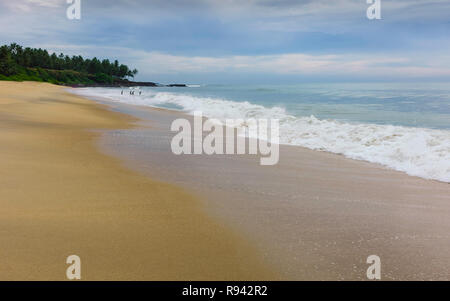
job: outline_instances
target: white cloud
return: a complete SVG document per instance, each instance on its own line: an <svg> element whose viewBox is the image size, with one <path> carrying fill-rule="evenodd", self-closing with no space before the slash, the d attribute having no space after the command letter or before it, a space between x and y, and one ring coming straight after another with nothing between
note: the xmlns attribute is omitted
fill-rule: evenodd
<svg viewBox="0 0 450 301"><path fill-rule="evenodd" d="M89 57L93 53L102 53L103 57L116 58L133 67L139 69L141 76L151 78L161 74L200 74L204 75L211 74L267 74L317 76L327 76L331 77L350 76L354 78L397 78L401 79L418 78L450 77L450 56L441 56L435 58L431 55L405 54L394 56L390 56L367 54L336 54L316 55L301 53L292 53L272 55L240 56L223 56L219 57L174 55L160 52L151 52L118 47L104 47L60 45L39 45L56 52L69 52L70 55L79 54Z"/></svg>
<svg viewBox="0 0 450 301"><path fill-rule="evenodd" d="M420 58L415 55L414 59L406 56L390 57L356 54L341 54L315 55L299 53L294 53L274 55L210 57L200 56L189 57L172 55L163 53L127 50L129 60L135 62L143 74L178 73L251 73L266 74L320 76L331 76L338 77L342 75L355 77L359 76L366 77L397 77L402 78L450 76L449 60L443 62L442 58L437 62Z"/></svg>
<svg viewBox="0 0 450 301"><path fill-rule="evenodd" d="M33 11L33 9L37 7L50 8L55 8L60 7L66 3L66 1L64 0L16 0L12 1L8 1L2 4L6 6L6 7L14 12L29 12Z"/></svg>
<svg viewBox="0 0 450 301"><path fill-rule="evenodd" d="M161 74L199 74L207 77L211 74L264 74L333 76L339 78L342 74L353 78L368 77L376 78L395 77L405 78L418 77L450 77L449 43L446 35L450 2L446 0L382 0L383 20L379 22L370 22L365 18L366 0L197 0L130 0L104 0L86 1L84 8L89 11L91 17L79 22L68 22L65 13L66 0L0 0L0 39L3 43L18 42L26 46L40 47L75 55L81 54L87 57L98 56L112 59L117 58L129 65L139 69L142 78L154 78ZM175 33L171 18L160 12L165 11L182 18L187 10L201 12L210 19L214 19L213 28L192 26L198 16L190 16L176 24L187 25ZM344 33L329 45L320 39L298 36L302 43L295 43L296 35L283 35L278 32ZM366 35L365 26L372 26L367 34L382 42L379 49L360 37ZM420 26L435 25L429 19L445 16L447 21L441 26L421 30ZM251 53L255 49L256 53L281 51L293 53L258 55L238 55ZM142 49L159 49L160 52L121 48L116 45L130 45ZM61 45L47 46L42 43L78 44L93 43L87 46ZM226 39L214 47L216 28L220 37ZM153 28L151 22L162 32L151 31L147 36L143 28ZM120 18L126 19L119 31L114 31L114 25L119 23ZM222 49L226 42L244 47ZM24 13L13 13L3 10L5 6ZM400 38L399 44L383 48L390 43L396 42ZM232 53L237 55L219 56L213 54ZM222 22L220 27L214 23L218 19ZM405 24L397 21L402 19L408 20ZM186 39L172 41L185 35ZM193 53L212 54L192 56ZM410 51L400 54L400 49ZM308 48L308 40L314 47ZM309 49L310 53L300 53ZM200 51L192 50L196 46ZM136 37L133 32L140 32ZM348 47L339 48L341 44ZM390 21L393 25L387 26Z"/></svg>
<svg viewBox="0 0 450 301"><path fill-rule="evenodd" d="M35 5L45 7L58 7L67 2L64 0L25 0L25 2L30 3L28 4Z"/></svg>

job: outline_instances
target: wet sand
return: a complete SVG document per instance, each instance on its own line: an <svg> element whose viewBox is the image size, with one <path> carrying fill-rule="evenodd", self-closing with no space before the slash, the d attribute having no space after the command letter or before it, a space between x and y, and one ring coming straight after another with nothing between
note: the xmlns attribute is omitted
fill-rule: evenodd
<svg viewBox="0 0 450 301"><path fill-rule="evenodd" d="M256 280L273 279L279 277L262 260L262 256L241 233L230 230L206 214L202 201L182 188L156 180L125 167L118 159L100 153L97 145L101 130L132 129L136 118L113 112L106 107L68 93L63 88L47 84L31 83L0 82L0 280L66 280L66 258L74 254L81 258L82 280Z"/></svg>
<svg viewBox="0 0 450 301"><path fill-rule="evenodd" d="M259 166L259 157L249 156L220 156L190 155L174 156L170 150L170 141L175 134L169 131L171 122L178 117L191 118L181 113L143 107L137 107L104 101L115 110L140 118L139 127L134 129L109 131L101 138L101 147L106 153L123 159L127 166L153 177L182 186L201 196L209 213L230 228L244 235L263 255L266 263L276 268L278 273L277 279L292 280L366 280L367 256L378 255L381 259L383 280L450 280L450 184L417 178L370 163L352 160L336 154L313 151L299 147L281 146L279 164L275 166Z"/></svg>

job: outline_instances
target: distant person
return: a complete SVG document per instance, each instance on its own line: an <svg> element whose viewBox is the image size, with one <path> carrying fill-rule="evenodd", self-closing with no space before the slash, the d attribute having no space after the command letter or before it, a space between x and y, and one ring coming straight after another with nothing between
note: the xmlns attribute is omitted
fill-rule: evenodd
<svg viewBox="0 0 450 301"><path fill-rule="evenodd" d="M124 91L122 89L121 94L122 96Z"/></svg>
<svg viewBox="0 0 450 301"><path fill-rule="evenodd" d="M143 94L142 93L142 91L139 91L139 95Z"/></svg>

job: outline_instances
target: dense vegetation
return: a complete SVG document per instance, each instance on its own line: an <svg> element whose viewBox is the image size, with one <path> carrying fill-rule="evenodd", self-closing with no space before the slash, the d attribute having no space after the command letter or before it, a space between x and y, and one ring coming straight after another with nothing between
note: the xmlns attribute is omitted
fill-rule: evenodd
<svg viewBox="0 0 450 301"><path fill-rule="evenodd" d="M0 80L25 81L39 81L65 85L73 85L118 84L126 82L129 77L133 78L139 72L135 69L131 71L128 66L121 64L116 60L112 63L108 59L100 60L96 58L90 59L85 59L80 56L74 56L70 57L63 54L58 55L55 53L49 54L47 50L31 48L25 48L14 43L8 46L0 46Z"/></svg>

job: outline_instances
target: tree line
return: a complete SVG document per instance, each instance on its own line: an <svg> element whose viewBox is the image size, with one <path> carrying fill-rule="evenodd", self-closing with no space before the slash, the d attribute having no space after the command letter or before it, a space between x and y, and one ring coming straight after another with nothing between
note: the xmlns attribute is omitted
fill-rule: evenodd
<svg viewBox="0 0 450 301"><path fill-rule="evenodd" d="M108 59L101 60L95 57L92 59L85 59L81 56L70 56L62 54L50 53L46 49L25 48L15 43L8 45L0 46L0 73L4 78L9 77L13 79L19 75L25 76L25 75L41 77L47 75L51 79L57 75L62 79L61 83L79 82L88 81L96 83L112 83L118 80L124 80L129 77L133 78L138 72L136 69L132 70L126 65L120 64L118 60L112 62ZM43 81L52 81L48 80L43 79Z"/></svg>

